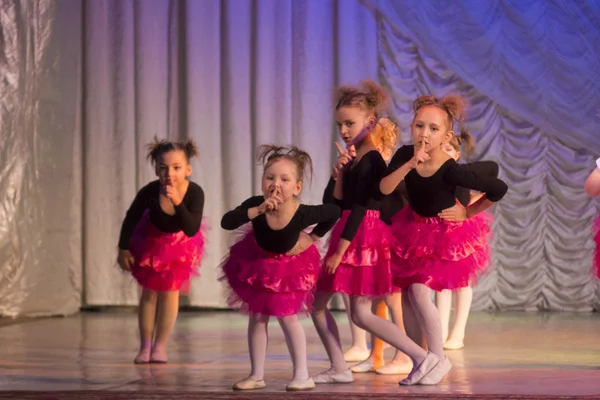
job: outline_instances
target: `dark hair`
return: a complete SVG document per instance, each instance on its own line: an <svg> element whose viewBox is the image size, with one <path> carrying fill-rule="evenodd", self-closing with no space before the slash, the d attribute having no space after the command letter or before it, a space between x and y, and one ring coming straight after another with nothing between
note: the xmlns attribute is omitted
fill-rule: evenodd
<svg viewBox="0 0 600 400"><path fill-rule="evenodd" d="M148 150L147 157L151 162L154 167L157 163L160 156L165 153L172 151L183 151L188 161L193 157L198 156L198 150L194 141L189 139L185 141L181 141L173 142L155 137L152 142L148 146Z"/></svg>
<svg viewBox="0 0 600 400"><path fill-rule="evenodd" d="M456 135L451 139L449 143L456 151L460 151L462 145L464 155L467 160L471 157L475 149L475 141L471 133L467 130L463 128L461 131L460 135Z"/></svg>
<svg viewBox="0 0 600 400"><path fill-rule="evenodd" d="M314 173L312 160L309 154L295 146L288 147L272 145L261 145L257 153L257 160L262 164L264 169L266 169L274 162L280 159L286 159L293 162L297 168L298 180L303 182L306 177L311 182Z"/></svg>

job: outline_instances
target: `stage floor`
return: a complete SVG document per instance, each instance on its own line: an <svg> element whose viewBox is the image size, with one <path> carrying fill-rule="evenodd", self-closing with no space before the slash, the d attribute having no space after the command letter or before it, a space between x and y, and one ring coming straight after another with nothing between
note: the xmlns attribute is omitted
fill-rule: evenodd
<svg viewBox="0 0 600 400"><path fill-rule="evenodd" d="M233 393L230 386L249 372L246 338L246 318L233 312L181 312L169 348L170 364L136 366L132 362L138 346L136 313L130 309L97 313L87 312L72 317L34 320L0 325L0 398L80 398L203 398L250 398L254 399L279 398L388 398L400 397L461 398L551 398L600 397L600 314L503 313L499 314L473 313L469 323L465 350L447 352L454 366L450 374L437 386L400 387L397 383L403 376L381 376L373 374L356 374L354 384L320 385L310 393L285 393L285 386L291 378L291 364L281 331L276 321L272 322L266 372L267 388L253 393ZM329 367L324 352L310 319L302 321L307 332L309 355L309 369L312 375ZM350 340L344 313L337 313L345 346ZM15 393L21 391L59 391L53 397L39 397L40 393ZM394 351L388 348L386 355L390 358ZM65 391L77 391L70 395Z"/></svg>

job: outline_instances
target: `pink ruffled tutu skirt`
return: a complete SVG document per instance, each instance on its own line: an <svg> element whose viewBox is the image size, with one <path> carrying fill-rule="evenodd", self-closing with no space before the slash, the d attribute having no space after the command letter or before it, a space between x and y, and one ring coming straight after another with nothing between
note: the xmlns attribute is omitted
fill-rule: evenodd
<svg viewBox="0 0 600 400"><path fill-rule="evenodd" d="M490 264L490 253L488 239L491 232L490 225L492 218L490 214L483 213L462 222L449 222L437 217L424 218L415 213L409 206L406 206L392 218L392 230L395 240L392 255L392 267L395 285L404 288L416 283L424 284L436 291L447 289L456 290L476 283L477 277L484 273Z"/></svg>
<svg viewBox="0 0 600 400"><path fill-rule="evenodd" d="M314 245L298 255L290 256L268 252L259 247L251 230L242 240L232 246L228 258L221 264L222 274L219 280L224 281L228 287L228 294L227 301L229 306L249 313L273 316L284 316L293 315L303 312L310 312L314 298L314 289L319 274L320 260L319 252Z"/></svg>
<svg viewBox="0 0 600 400"><path fill-rule="evenodd" d="M600 217L598 217L595 222L593 231L595 232L594 240L596 245L594 253L594 260L592 272L596 277L600 278Z"/></svg>
<svg viewBox="0 0 600 400"><path fill-rule="evenodd" d="M370 296L379 297L395 291L392 285L392 279L390 257L392 238L390 228L380 218L379 211L368 209L356 235L344 255L334 274L329 274L323 267L317 286L320 291L344 293L355 296ZM336 252L342 234L350 214L350 210L344 210L340 219L332 231L328 251L324 260Z"/></svg>
<svg viewBox="0 0 600 400"><path fill-rule="evenodd" d="M142 287L157 291L181 290L184 294L189 291L189 281L192 275L199 276L198 270L204 249L203 226L194 237L187 237L183 231L172 233L165 233L156 228L150 220L149 213L147 210L138 223L130 241L130 251L135 261L131 269L132 275Z"/></svg>

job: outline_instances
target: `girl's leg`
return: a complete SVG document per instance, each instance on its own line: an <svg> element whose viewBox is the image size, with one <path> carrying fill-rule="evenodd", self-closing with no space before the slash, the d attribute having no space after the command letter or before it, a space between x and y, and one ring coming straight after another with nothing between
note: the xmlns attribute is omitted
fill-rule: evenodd
<svg viewBox="0 0 600 400"><path fill-rule="evenodd" d="M414 284L409 287L408 293L412 307L414 311L428 346L428 350L443 360L444 357L440 317L437 309L431 299L431 289L423 284Z"/></svg>
<svg viewBox="0 0 600 400"><path fill-rule="evenodd" d="M395 355L391 362L375 370L379 374L392 375L403 374L407 374L413 369L413 364L410 358L405 354L399 350L396 350ZM387 308L391 309L392 320L396 326L397 326L404 332L405 332L403 320L402 303L402 296L400 292L398 292L385 297L384 301Z"/></svg>
<svg viewBox="0 0 600 400"><path fill-rule="evenodd" d="M441 324L442 339L442 343L446 342L448 338L449 326L452 303L452 290L443 290L443 291L435 293L435 301L439 312Z"/></svg>
<svg viewBox="0 0 600 400"><path fill-rule="evenodd" d="M151 361L158 363L167 363L166 344L171 332L177 318L179 305L179 290L174 290L172 291L164 291L158 292L158 306L156 322L156 330L154 343L151 356Z"/></svg>
<svg viewBox="0 0 600 400"><path fill-rule="evenodd" d="M250 390L263 388L266 386L264 382L264 369L268 340L268 326L269 316L263 315L251 314L249 318L247 335L248 337L248 343L251 366L251 373L248 377L236 383L233 387L234 390Z"/></svg>
<svg viewBox="0 0 600 400"><path fill-rule="evenodd" d="M366 331L356 326L352 321L350 314L350 308L349 297L346 293L341 293L345 306L351 332L352 344L350 348L344 353L344 357L347 362L356 362L365 360L368 356L369 352L367 345Z"/></svg>
<svg viewBox="0 0 600 400"><path fill-rule="evenodd" d="M297 315L292 315L278 318L279 323L282 328L293 363L293 379L287 387L286 390L306 390L314 388L315 384L309 376L307 365L307 346L305 333Z"/></svg>
<svg viewBox="0 0 600 400"><path fill-rule="evenodd" d="M469 315L472 302L473 294L472 288L470 286L463 288L455 294L454 306L455 314L454 323L448 339L444 344L444 349L454 350L464 348L464 341L466 326Z"/></svg>
<svg viewBox="0 0 600 400"><path fill-rule="evenodd" d="M350 382L354 381L352 377L345 360L339 337L339 333L336 322L327 308L328 303L333 294L329 292L324 292L318 291L315 296L315 299L313 304L314 310L311 315L313 322L329 358L331 365L330 369L313 377L315 383Z"/></svg>
<svg viewBox="0 0 600 400"><path fill-rule="evenodd" d="M144 288L141 294L138 311L138 322L140 338L140 349L139 353L134 360L135 364L142 363L148 363L150 360L150 354L152 346L156 316L158 296L157 292L149 289Z"/></svg>

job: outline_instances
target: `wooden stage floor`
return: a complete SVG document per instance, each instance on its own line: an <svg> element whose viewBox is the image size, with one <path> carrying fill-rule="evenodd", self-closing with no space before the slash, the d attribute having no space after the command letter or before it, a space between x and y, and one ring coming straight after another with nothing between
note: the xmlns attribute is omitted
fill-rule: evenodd
<svg viewBox="0 0 600 400"><path fill-rule="evenodd" d="M600 314L505 313L501 314L473 313L470 320L465 350L447 352L454 366L448 377L437 386L400 387L397 383L403 376L380 376L372 374L356 374L354 384L320 385L312 392L286 393L284 389L291 376L291 364L281 331L276 321L272 322L266 372L267 388L255 392L233 393L230 385L247 375L249 368L246 340L246 318L233 312L181 312L169 348L170 364L135 366L132 361L138 347L136 313L130 310L95 313L90 312L67 318L51 318L12 323L0 322L0 399L173 399L271 399L278 398L325 399L456 398L600 398ZM312 375L328 367L324 351L310 320L306 319L304 323L309 343L309 368ZM345 344L350 340L344 313L337 313ZM386 355L391 358L393 350L388 348Z"/></svg>

